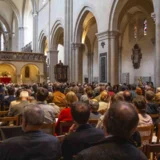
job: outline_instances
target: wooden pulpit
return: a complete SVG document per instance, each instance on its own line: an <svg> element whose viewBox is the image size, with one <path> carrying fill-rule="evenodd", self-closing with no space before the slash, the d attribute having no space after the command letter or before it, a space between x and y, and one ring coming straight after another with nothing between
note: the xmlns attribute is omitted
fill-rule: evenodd
<svg viewBox="0 0 160 160"><path fill-rule="evenodd" d="M68 80L67 76L68 78L68 66L66 65L62 65L64 64L60 62L59 64L55 65L54 70L55 77L56 81L61 82L67 82Z"/></svg>

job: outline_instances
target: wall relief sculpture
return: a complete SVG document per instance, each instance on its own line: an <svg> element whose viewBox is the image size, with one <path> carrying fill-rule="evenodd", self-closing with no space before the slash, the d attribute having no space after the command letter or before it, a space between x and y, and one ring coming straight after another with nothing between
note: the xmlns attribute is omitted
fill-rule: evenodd
<svg viewBox="0 0 160 160"><path fill-rule="evenodd" d="M132 48L132 53L131 58L133 65L134 69L139 69L140 68L140 64L142 57L141 49L140 48L138 44L135 44L133 50Z"/></svg>

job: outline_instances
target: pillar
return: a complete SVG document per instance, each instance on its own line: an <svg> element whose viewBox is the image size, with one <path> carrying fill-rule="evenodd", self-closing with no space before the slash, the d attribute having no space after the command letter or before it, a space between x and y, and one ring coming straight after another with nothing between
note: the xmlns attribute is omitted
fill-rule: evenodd
<svg viewBox="0 0 160 160"><path fill-rule="evenodd" d="M33 43L32 41L33 45L33 52L38 52L38 14L35 10L32 15L33 15L33 41L32 39Z"/></svg>
<svg viewBox="0 0 160 160"><path fill-rule="evenodd" d="M71 78L74 82L78 83L82 83L82 56L81 51L82 53L82 48L83 44L79 43L72 43L72 67L73 65Z"/></svg>
<svg viewBox="0 0 160 160"><path fill-rule="evenodd" d="M49 78L50 82L54 82L55 81L54 70L55 65L58 63L58 51L56 50L49 50L48 53L50 58L49 59Z"/></svg>
<svg viewBox="0 0 160 160"><path fill-rule="evenodd" d="M18 74L16 75L17 79L17 84L21 84L22 83L21 79L20 74Z"/></svg>
<svg viewBox="0 0 160 160"><path fill-rule="evenodd" d="M70 82L74 81L73 75L74 73L74 67L72 62L73 60L74 54L72 54L72 51L71 47L73 36L73 0L65 0L65 18L64 35L64 47L65 59L64 64L69 66L68 71L68 81Z"/></svg>
<svg viewBox="0 0 160 160"><path fill-rule="evenodd" d="M156 47L155 51L156 49L155 56L155 85L156 87L160 87L160 2L159 0L155 0L155 2L154 2L156 7L155 8L155 17L156 33Z"/></svg>
<svg viewBox="0 0 160 160"><path fill-rule="evenodd" d="M119 63L118 58L119 60L118 47L118 40L119 32L117 31L106 31L104 32L98 33L96 34L98 39L98 48L99 60L98 58L99 66L98 64L99 70L99 83L104 83L109 82L113 85L118 84L119 82ZM105 81L101 82L100 76L101 72L100 59L100 57L102 54L105 58L106 56L106 66L105 73L104 73L106 78Z"/></svg>
<svg viewBox="0 0 160 160"><path fill-rule="evenodd" d="M21 51L21 50L24 46L24 28L25 27L21 26L18 28L19 42L19 49L17 50Z"/></svg>
<svg viewBox="0 0 160 160"><path fill-rule="evenodd" d="M110 40L110 81L112 85L120 84L119 83L119 56L118 49L119 51L118 47L119 49L118 40L119 32L115 31L110 31L112 32L108 32L108 40Z"/></svg>

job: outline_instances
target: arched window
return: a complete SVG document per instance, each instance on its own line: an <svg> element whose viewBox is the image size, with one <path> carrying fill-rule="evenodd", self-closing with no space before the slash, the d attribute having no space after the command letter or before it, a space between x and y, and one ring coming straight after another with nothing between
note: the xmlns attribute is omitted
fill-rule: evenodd
<svg viewBox="0 0 160 160"><path fill-rule="evenodd" d="M29 66L26 66L25 69L25 78L29 78L30 76L30 70Z"/></svg>
<svg viewBox="0 0 160 160"><path fill-rule="evenodd" d="M135 24L134 27L134 38L137 39L137 24Z"/></svg>

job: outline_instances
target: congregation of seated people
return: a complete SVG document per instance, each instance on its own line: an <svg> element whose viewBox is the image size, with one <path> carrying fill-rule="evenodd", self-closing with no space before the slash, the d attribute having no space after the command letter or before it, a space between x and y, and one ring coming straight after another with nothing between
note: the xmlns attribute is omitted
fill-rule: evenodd
<svg viewBox="0 0 160 160"><path fill-rule="evenodd" d="M22 130L22 134L17 134L15 138L11 135L9 139L3 140L0 135L1 140L0 145L0 160L30 160L34 159L41 160L61 160L59 159L70 160L74 159L77 160L128 160L147 160L146 153L141 151L138 147L143 147L142 137L138 128L141 127L154 126L155 138L158 131L158 125L160 121L159 113L160 105L160 88L155 89L151 84L140 86L123 84L113 86L109 83L105 85L93 83L94 84L57 83L49 83L28 85L24 84L20 85L14 84L0 84L0 112L6 111L6 115L0 115L0 127L9 126L11 127L17 125L13 122L3 123L3 118L8 117L17 117L20 119L18 123ZM41 130L44 124L54 124L54 133L50 135ZM59 139L63 136L62 140Z"/></svg>

